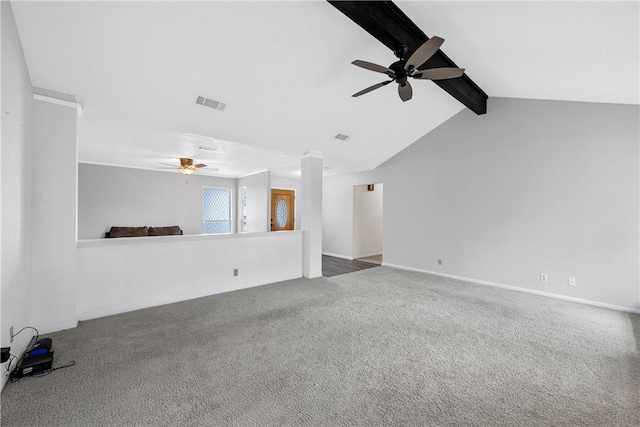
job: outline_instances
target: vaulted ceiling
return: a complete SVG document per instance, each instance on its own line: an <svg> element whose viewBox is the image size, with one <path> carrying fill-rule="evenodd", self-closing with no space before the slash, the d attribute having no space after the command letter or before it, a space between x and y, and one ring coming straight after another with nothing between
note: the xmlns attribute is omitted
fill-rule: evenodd
<svg viewBox="0 0 640 427"><path fill-rule="evenodd" d="M78 122L79 160L84 162L153 169L177 157L192 157L220 170L211 175L240 176L267 169L284 176L297 176L300 156L311 149L325 154L326 175L372 169L465 108L431 81L415 81L413 99L403 104L391 85L354 99L350 95L385 78L349 64L358 58L387 66L396 60L391 51L325 1L247 2L101 2L13 1L12 5L33 86L76 95L85 112ZM429 37L437 35L446 40L441 49L489 95L488 110L491 115L491 97L506 97L631 104L640 104L639 70L639 2L585 1L474 1L410 2L400 1L395 3ZM206 108L194 103L199 95L226 103L224 112ZM339 133L351 136L346 142L333 138Z"/></svg>

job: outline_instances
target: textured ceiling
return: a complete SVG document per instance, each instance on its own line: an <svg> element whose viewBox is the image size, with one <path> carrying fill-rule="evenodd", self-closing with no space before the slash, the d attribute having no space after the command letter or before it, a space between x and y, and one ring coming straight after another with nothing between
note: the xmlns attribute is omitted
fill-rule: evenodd
<svg viewBox="0 0 640 427"><path fill-rule="evenodd" d="M352 66L351 60L360 59L387 65L396 60L391 52L326 2L55 2L11 2L33 85L78 96L85 115L78 121L79 161L154 169L177 157L193 157L220 170L211 174L239 176L266 169L283 176L297 176L300 156L311 149L325 153L326 174L372 169L465 108L430 81L415 81L413 100L402 104L393 84L356 99L350 94L385 79L382 75ZM399 2L399 7L429 36L437 35L446 39L442 48L489 96L633 104L639 104L639 2L554 2L482 2ZM224 112L201 107L194 102L199 94L228 104ZM352 137L347 142L333 139L338 132Z"/></svg>

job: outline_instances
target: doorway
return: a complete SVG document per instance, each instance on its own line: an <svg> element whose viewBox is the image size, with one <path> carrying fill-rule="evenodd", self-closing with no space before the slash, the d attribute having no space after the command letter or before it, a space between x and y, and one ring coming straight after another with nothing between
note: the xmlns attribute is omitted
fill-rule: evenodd
<svg viewBox="0 0 640 427"><path fill-rule="evenodd" d="M354 186L353 197L353 244L352 248L353 258L359 260L376 264L382 264L383 244L382 238L383 228L383 183L374 183L376 184L360 185Z"/></svg>
<svg viewBox="0 0 640 427"><path fill-rule="evenodd" d="M295 194L294 190L272 189L271 192L271 218L270 222L272 231L294 230L295 226L294 211L295 213Z"/></svg>

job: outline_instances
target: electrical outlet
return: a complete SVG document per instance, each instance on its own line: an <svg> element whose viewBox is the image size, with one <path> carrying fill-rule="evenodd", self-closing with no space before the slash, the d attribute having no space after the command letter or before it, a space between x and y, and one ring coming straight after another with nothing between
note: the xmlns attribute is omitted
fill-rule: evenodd
<svg viewBox="0 0 640 427"><path fill-rule="evenodd" d="M568 280L568 285L571 286L576 286L576 279L573 277L569 277Z"/></svg>
<svg viewBox="0 0 640 427"><path fill-rule="evenodd" d="M438 265L442 265L442 259L438 259Z"/></svg>
<svg viewBox="0 0 640 427"><path fill-rule="evenodd" d="M12 326L9 328L10 342L11 343L13 342L14 332L14 326Z"/></svg>
<svg viewBox="0 0 640 427"><path fill-rule="evenodd" d="M233 276L235 276L233 277L238 276L238 268L234 268L236 269L233 269Z"/></svg>
<svg viewBox="0 0 640 427"><path fill-rule="evenodd" d="M1 350L1 356L0 363L4 363L8 361L10 356L10 347L2 347Z"/></svg>
<svg viewBox="0 0 640 427"><path fill-rule="evenodd" d="M548 275L546 274L540 274L540 279L538 279L542 282L548 282Z"/></svg>

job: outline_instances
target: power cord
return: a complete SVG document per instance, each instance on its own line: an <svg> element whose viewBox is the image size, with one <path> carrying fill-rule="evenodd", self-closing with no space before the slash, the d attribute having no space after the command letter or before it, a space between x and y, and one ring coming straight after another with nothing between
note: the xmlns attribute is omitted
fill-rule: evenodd
<svg viewBox="0 0 640 427"><path fill-rule="evenodd" d="M12 339L26 329L31 329L35 331L36 333L36 340L34 341L37 341L39 337L39 333L37 329L33 327L27 326L21 329L16 333L11 336L11 340Z"/></svg>
<svg viewBox="0 0 640 427"><path fill-rule="evenodd" d="M46 376L53 372L53 371L74 366L77 363L74 361L70 361L64 365L57 367L41 372L37 374L32 375L32 377L41 377ZM11 381L14 382L16 382L15 381ZM17 381L18 379L15 380Z"/></svg>
<svg viewBox="0 0 640 427"><path fill-rule="evenodd" d="M11 353L9 353L9 359L6 364L6 370L10 377L12 376L14 369L10 369L14 361L18 362L19 358ZM22 332L26 329L33 329L36 333L35 339L32 338L31 342L37 342L39 337L39 331L35 327L27 326L19 330L18 332L11 335L11 340ZM24 350L27 351L31 350L28 348ZM17 369L17 362L15 367Z"/></svg>

